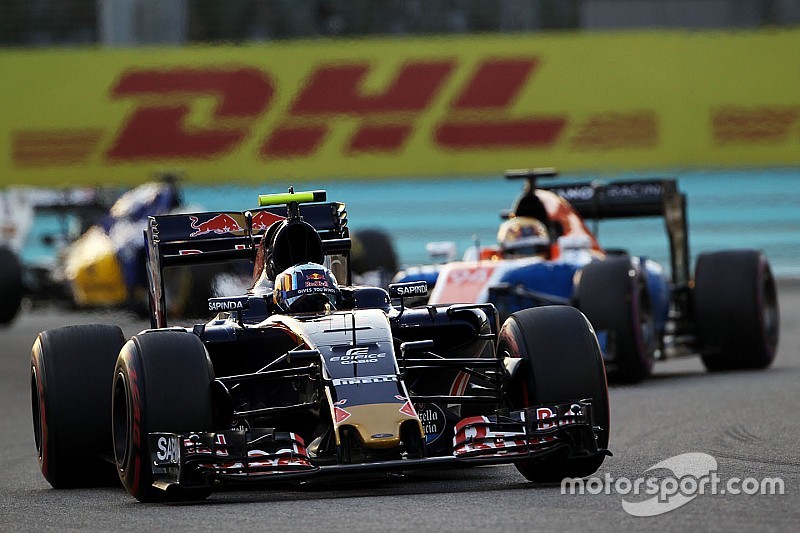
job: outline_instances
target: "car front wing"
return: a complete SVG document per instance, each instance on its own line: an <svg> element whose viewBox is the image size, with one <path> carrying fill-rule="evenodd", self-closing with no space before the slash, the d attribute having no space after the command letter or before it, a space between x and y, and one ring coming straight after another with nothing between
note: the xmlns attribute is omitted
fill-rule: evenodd
<svg viewBox="0 0 800 533"><path fill-rule="evenodd" d="M514 411L502 410L493 415L464 418L455 425L452 455L420 458L408 458L375 462L316 466L302 438L295 433L275 431L271 429L232 430L183 434L156 432L148 434L154 485L166 491L173 486L191 487L208 486L215 480L235 482L304 481L352 474L400 472L429 468L442 468L507 463L559 453L569 457L582 457L611 454L606 450L598 448L592 418L592 406L590 401L577 401L568 403L537 406Z"/></svg>

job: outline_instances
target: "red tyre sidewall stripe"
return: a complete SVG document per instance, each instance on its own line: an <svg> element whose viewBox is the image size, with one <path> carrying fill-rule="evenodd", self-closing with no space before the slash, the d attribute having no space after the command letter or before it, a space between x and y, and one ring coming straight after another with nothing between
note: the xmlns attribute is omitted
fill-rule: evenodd
<svg viewBox="0 0 800 533"><path fill-rule="evenodd" d="M142 369L136 353L137 347L128 346L123 349L122 361L118 364L117 371L122 373L126 382L128 409L128 437L130 444L124 464L119 465L124 484L132 495L136 497L140 496L145 489L141 485L146 474L143 470L142 452L144 447L142 443L144 423L142 419L143 413L143 393Z"/></svg>
<svg viewBox="0 0 800 533"><path fill-rule="evenodd" d="M48 454L49 449L48 442L49 434L47 422L46 407L44 392L44 384L45 376L43 371L41 362L42 356L41 342L37 339L37 355L34 359L33 369L36 375L37 387L37 400L39 408L40 437L41 447L41 451L39 459L40 468L44 477L47 478L50 467L50 458Z"/></svg>
<svg viewBox="0 0 800 533"><path fill-rule="evenodd" d="M131 432L132 446L131 450L133 463L133 476L132 485L137 494L140 490L139 486L141 475L141 461L140 457L141 445L141 415L142 411L141 400L142 396L140 388L140 381L139 374L132 364L128 369L132 415L131 422Z"/></svg>

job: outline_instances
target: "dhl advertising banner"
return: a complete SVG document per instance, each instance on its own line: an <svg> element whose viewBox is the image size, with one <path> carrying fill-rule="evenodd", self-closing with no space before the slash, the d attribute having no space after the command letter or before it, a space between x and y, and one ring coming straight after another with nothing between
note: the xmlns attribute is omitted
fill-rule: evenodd
<svg viewBox="0 0 800 533"><path fill-rule="evenodd" d="M137 183L162 170L179 171L195 183L302 178L358 178L495 174L512 167L556 166L565 171L610 171L691 167L795 165L800 163L800 30L748 32L636 32L328 41L176 48L15 50L0 51L0 184Z"/></svg>

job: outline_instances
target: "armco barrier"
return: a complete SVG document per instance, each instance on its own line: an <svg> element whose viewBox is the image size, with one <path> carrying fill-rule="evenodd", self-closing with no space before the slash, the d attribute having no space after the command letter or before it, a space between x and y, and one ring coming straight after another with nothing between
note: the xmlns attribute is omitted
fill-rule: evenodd
<svg viewBox="0 0 800 533"><path fill-rule="evenodd" d="M800 30L787 31L582 33L352 41L322 41L185 48L10 50L1 52L0 183L48 184L113 182L136 183L162 169L181 170L192 182L209 183L226 179L262 181L272 178L373 177L484 174L515 166L552 165L568 171L610 171L685 167L797 165L800 161L800 53Z"/></svg>

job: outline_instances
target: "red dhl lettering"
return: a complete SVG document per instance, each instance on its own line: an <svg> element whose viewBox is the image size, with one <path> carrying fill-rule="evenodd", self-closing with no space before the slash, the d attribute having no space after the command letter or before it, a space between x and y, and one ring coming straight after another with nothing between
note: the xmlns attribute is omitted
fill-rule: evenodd
<svg viewBox="0 0 800 533"><path fill-rule="evenodd" d="M454 102L449 115L436 129L435 140L440 147L450 149L468 149L498 147L529 147L550 145L555 142L568 121L566 116L532 116L514 119L508 112L518 95L538 66L537 58L522 59L487 61L480 65ZM467 112L495 110L500 115L492 119L464 119L461 115L470 116Z"/></svg>
<svg viewBox="0 0 800 533"><path fill-rule="evenodd" d="M369 121L369 117L388 114L409 113L417 117L429 107L456 66L453 61L427 62L410 62L401 66L396 77L382 93L367 95L360 92L359 87L371 70L371 66L367 64L336 67L322 67L315 72L291 109L291 114L297 116L319 116L346 115L365 118L345 149L347 153L355 154L366 152L393 152L399 150L414 130L409 123L393 124L377 124ZM305 145L305 154L313 150L328 131L329 125L325 124L318 132L317 139L305 139L316 143L312 146ZM280 152L261 152L265 155L282 156ZM295 140L303 143L304 139L298 136Z"/></svg>
<svg viewBox="0 0 800 533"><path fill-rule="evenodd" d="M398 67L394 76L379 90L366 91L363 86L375 66L368 63L322 64L313 69L286 108L274 108L275 85L269 73L253 67L148 69L124 71L110 89L109 98L114 101L133 100L136 105L112 138L104 157L115 162L175 159L214 160L241 149L245 143L255 142L256 156L265 161L314 156L329 139L333 125L344 117L357 123L341 150L344 156L399 153L421 127L430 128L427 138L433 146L443 151L545 148L562 142L571 120L567 114L525 112L515 108L521 92L535 86L535 76L542 64L536 56L507 58L490 58L478 63L460 87L452 87L459 64L456 59L409 60ZM659 141L659 118L653 109L591 114L579 123L567 143L573 151L655 148ZM14 160L18 166L83 164L105 143L102 130L86 129L16 132L12 137ZM753 114L724 108L712 117L715 140L722 143L754 138L770 140L784 137L798 118L798 109ZM187 122L199 99L211 97L217 102L204 128ZM259 122L272 113L281 114L261 140L251 138ZM443 109L442 118L432 124L422 122L433 108ZM454 95L450 101L443 101L445 93ZM773 125L765 130L764 120Z"/></svg>
<svg viewBox="0 0 800 533"><path fill-rule="evenodd" d="M230 152L247 138L255 121L267 112L274 90L269 77L262 72L250 68L236 70L214 69L209 70L133 71L124 73L111 91L112 99L139 98L139 105L123 126L107 155L110 159L125 160L160 158L213 158ZM417 122L441 94L458 66L454 60L410 61L402 65L393 79L382 91L367 94L360 88L372 69L371 64L323 65L313 71L288 110L286 119L270 132L260 144L259 154L266 159L312 155L325 141L334 121L343 116L354 117L362 121L343 150L348 154L371 152L393 153L401 149L418 126ZM444 149L463 149L481 147L520 147L552 144L567 123L566 116L514 118L510 108L538 65L536 58L507 60L491 59L480 64L449 107L447 116L436 129L434 141ZM195 99L212 95L218 99L211 125L204 129L189 129L185 123ZM478 120L469 116L476 111L485 112ZM297 126L298 118L306 123Z"/></svg>
<svg viewBox="0 0 800 533"><path fill-rule="evenodd" d="M253 67L235 70L215 69L204 70L180 69L165 71L142 70L125 72L111 90L112 99L135 97L141 98L140 104L123 126L107 156L112 159L125 160L160 158L209 158L229 152L246 138L254 121L266 110L274 91L272 83L264 73ZM205 129L191 129L184 125L194 99L209 96L217 98L213 119L216 123Z"/></svg>
<svg viewBox="0 0 800 533"><path fill-rule="evenodd" d="M390 112L419 112L427 109L435 95L439 93L444 83L456 66L455 61L443 61L439 62L409 62L401 66L393 82L381 93L370 95L364 94L358 89L371 70L371 65L365 64L332 67L323 65L314 72L292 107L291 114L296 116L309 115L344 114L365 116Z"/></svg>

